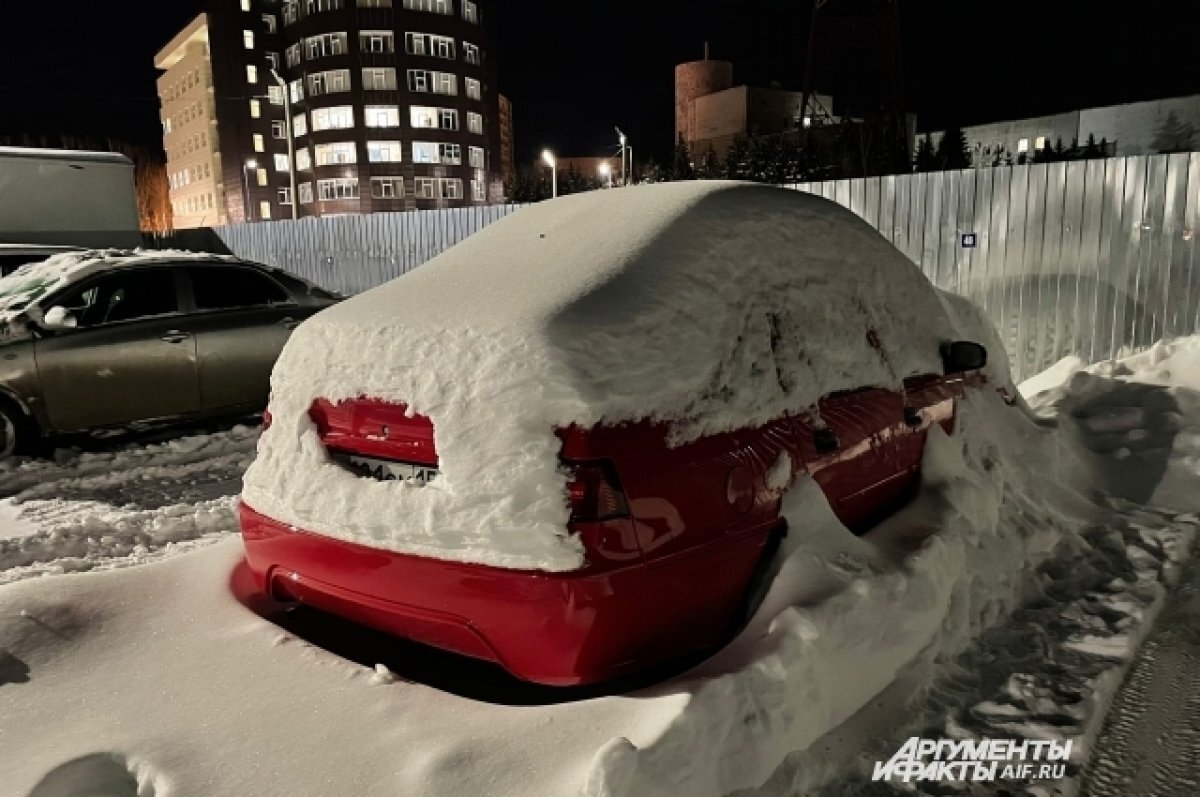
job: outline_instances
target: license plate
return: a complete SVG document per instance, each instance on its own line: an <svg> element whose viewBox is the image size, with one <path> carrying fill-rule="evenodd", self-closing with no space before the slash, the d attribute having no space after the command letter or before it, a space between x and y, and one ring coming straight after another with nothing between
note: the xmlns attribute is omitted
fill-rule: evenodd
<svg viewBox="0 0 1200 797"><path fill-rule="evenodd" d="M381 481L401 481L425 484L434 480L439 474L439 469L432 467L359 456L347 455L340 458L344 465L360 476L372 478Z"/></svg>

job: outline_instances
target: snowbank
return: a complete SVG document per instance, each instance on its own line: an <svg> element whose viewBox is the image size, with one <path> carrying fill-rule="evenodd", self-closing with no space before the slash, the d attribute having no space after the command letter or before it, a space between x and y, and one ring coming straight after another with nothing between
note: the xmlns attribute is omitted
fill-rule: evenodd
<svg viewBox="0 0 1200 797"><path fill-rule="evenodd" d="M272 426L246 479L245 499L258 510L297 527L390 550L507 567L561 571L580 567L583 553L577 540L564 535L568 514L554 428L650 418L669 421L678 440L750 426L807 408L829 392L863 386L898 386L905 376L940 371L939 343L984 334L973 312L939 295L910 262L858 217L829 201L797 192L735 183L693 182L591 192L537 205L499 221L414 272L323 312L304 324L288 342L273 376ZM339 400L362 395L401 402L433 420L443 476L425 487L366 481L329 462L306 414L315 397ZM866 340L870 328L883 340L883 357Z"/></svg>

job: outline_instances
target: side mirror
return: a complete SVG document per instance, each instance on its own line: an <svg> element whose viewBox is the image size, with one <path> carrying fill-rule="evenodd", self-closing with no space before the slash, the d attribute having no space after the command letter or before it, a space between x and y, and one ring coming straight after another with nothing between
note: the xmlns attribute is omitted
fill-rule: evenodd
<svg viewBox="0 0 1200 797"><path fill-rule="evenodd" d="M944 373L951 374L982 369L987 363L987 351L985 347L977 343L969 341L955 341L942 344L940 348Z"/></svg>
<svg viewBox="0 0 1200 797"><path fill-rule="evenodd" d="M77 327L77 319L68 311L64 307L58 306L54 306L46 312L43 318L42 326L49 330L63 330L72 329Z"/></svg>

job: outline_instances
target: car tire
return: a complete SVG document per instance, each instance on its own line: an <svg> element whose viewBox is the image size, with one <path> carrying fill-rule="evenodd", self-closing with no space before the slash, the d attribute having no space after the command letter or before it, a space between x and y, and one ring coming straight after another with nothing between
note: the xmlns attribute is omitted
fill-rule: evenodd
<svg viewBox="0 0 1200 797"><path fill-rule="evenodd" d="M37 453L38 433L36 425L31 418L24 414L16 404L10 400L0 398L0 463L13 457L33 455Z"/></svg>

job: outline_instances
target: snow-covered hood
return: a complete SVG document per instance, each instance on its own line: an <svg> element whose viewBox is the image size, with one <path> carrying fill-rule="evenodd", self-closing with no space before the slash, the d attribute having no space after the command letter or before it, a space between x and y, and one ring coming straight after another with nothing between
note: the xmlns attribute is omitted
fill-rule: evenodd
<svg viewBox="0 0 1200 797"><path fill-rule="evenodd" d="M497 222L410 274L328 309L301 326L286 347L273 375L272 425L246 478L245 499L262 512L319 533L398 551L519 568L566 570L582 566L579 541L565 535L568 514L554 428L650 418L671 422L677 441L749 426L808 408L829 392L869 385L898 387L905 375L940 371L939 343L982 335L971 312L948 313L942 299L916 267L864 222L830 201L797 192L739 183L693 182L593 192L539 204ZM395 400L433 419L443 478L424 488L360 479L330 463L306 414L314 398L342 399L361 396ZM884 356L871 347L867 330L883 339Z"/></svg>

